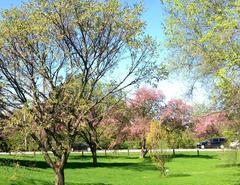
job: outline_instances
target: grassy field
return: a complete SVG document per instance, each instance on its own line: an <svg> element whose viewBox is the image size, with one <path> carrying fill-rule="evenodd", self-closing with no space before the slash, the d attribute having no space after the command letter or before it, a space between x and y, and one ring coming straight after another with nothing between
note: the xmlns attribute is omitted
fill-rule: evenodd
<svg viewBox="0 0 240 185"><path fill-rule="evenodd" d="M108 154L108 156L99 156L99 167L92 167L90 156L83 156L75 154L70 156L69 162L65 171L66 181L66 185L240 185L240 168L231 161L234 157L227 154L214 152L210 153L202 152L198 158L195 153L184 153L177 153L176 157L166 164L169 169L169 174L165 177L161 177L159 171L149 158L143 160L139 159L137 153L136 155L132 154L128 157L127 154ZM0 156L0 185L46 185L53 184L53 180L54 178L52 170L45 163L41 155L36 157L28 155L22 156Z"/></svg>

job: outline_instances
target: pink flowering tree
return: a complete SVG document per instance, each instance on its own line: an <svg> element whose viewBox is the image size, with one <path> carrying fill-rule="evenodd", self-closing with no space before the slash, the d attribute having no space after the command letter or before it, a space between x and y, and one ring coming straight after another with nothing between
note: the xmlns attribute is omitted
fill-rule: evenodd
<svg viewBox="0 0 240 185"><path fill-rule="evenodd" d="M196 116L194 119L195 126L194 127L194 131L197 137L200 138L212 137L217 135L221 135L221 128L226 125L229 121L227 118L226 114L222 112L214 112L204 115Z"/></svg>
<svg viewBox="0 0 240 185"><path fill-rule="evenodd" d="M169 147L173 148L173 152L175 150L174 149L180 146L182 136L182 132L184 131L191 126L192 121L192 107L184 102L183 100L179 99L172 99L165 105L167 106L162 107L160 113L160 119L161 123L165 128L168 134L168 141Z"/></svg>
<svg viewBox="0 0 240 185"><path fill-rule="evenodd" d="M130 124L127 129L128 129L130 136L135 139L139 139L141 142L141 153L140 158L144 158L148 152L148 150L146 144L146 138L148 131L149 133L150 124L151 120L155 119L159 113L161 105L162 106L163 106L163 102L165 97L161 91L154 89L143 87L139 89L138 89L134 95L132 99L129 100L129 107L131 110L132 115L132 119L130 120Z"/></svg>
<svg viewBox="0 0 240 185"><path fill-rule="evenodd" d="M166 126L167 130L171 131L171 132L175 130L183 130L191 125L191 120L192 106L189 105L184 102L183 100L179 99L173 99L169 101L168 101L167 105L161 109L161 113L160 117L162 124L164 124Z"/></svg>

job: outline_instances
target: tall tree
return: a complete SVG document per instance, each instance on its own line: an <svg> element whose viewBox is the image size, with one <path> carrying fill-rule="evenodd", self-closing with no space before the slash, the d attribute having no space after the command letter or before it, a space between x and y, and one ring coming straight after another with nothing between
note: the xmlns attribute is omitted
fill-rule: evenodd
<svg viewBox="0 0 240 185"><path fill-rule="evenodd" d="M156 54L156 45L152 39L144 33L145 24L141 19L143 8L141 4L137 4L132 7L128 6L122 6L119 0L96 1L92 0L32 0L19 8L15 8L3 11L0 23L0 72L3 77L1 81L4 85L4 97L9 101L8 106L12 109L23 109L23 115L30 115L31 123L23 121L21 127L27 126L30 130L32 138L38 143L48 164L53 168L56 177L55 184L60 185L64 184L64 169L74 141L76 136L82 128L83 124L94 109L109 96L118 92L129 86L151 79L159 80L158 64L154 60ZM103 81L111 84L104 94L96 99L93 93L98 84ZM51 156L48 151L53 152Z"/></svg>

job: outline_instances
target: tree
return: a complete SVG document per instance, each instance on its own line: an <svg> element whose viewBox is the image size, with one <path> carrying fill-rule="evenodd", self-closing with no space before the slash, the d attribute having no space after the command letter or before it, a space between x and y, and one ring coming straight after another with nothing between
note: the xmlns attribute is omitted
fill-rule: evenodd
<svg viewBox="0 0 240 185"><path fill-rule="evenodd" d="M0 151L4 151L5 152L9 150L9 146L7 140L6 134L4 132L4 125L5 125L3 121L6 117L6 116L4 112L6 111L6 107L4 97L2 93L3 84L1 82L0 85Z"/></svg>
<svg viewBox="0 0 240 185"><path fill-rule="evenodd" d="M164 176L166 175L167 169L165 164L169 159L169 155L167 151L168 147L167 140L167 133L165 128L163 127L162 126L160 122L155 120L156 121L152 121L150 125L150 130L147 136L147 142L149 146L150 150L151 148L152 150L150 155L153 160L154 161L156 162L160 170L161 175Z"/></svg>
<svg viewBox="0 0 240 185"><path fill-rule="evenodd" d="M83 127L80 131L79 134L83 139L89 146L92 154L93 164L93 166L97 166L97 148L100 148L100 140L103 135L105 135L104 132L108 132L108 138L111 134L112 137L116 137L120 135L120 133L117 133L112 130L114 128L119 130L124 127L122 122L119 123L120 119L120 116L118 121L116 117L120 114L124 114L124 110L122 109L122 105L123 107L125 103L123 100L125 95L121 91L117 93L114 93L116 94L110 96L110 95L106 98L100 103L90 110L85 122L84 121ZM103 96L106 91L107 84L100 84L94 91L92 96L96 99ZM118 112L123 111L120 113Z"/></svg>
<svg viewBox="0 0 240 185"><path fill-rule="evenodd" d="M144 87L143 87L139 89L138 89L134 95L134 96L129 102L129 108L131 109L132 115L133 115L128 128L129 130L130 135L134 138L140 139L141 143L141 153L140 158L144 158L148 151L146 143L146 138L149 131L150 126L150 122L157 116L161 106L162 106L164 98L165 97L161 91Z"/></svg>
<svg viewBox="0 0 240 185"><path fill-rule="evenodd" d="M129 108L127 105L126 101L122 100L120 100L117 104L113 105L106 116L103 120L101 124L99 129L100 135L99 142L100 140L100 145L106 149L115 149L120 148L123 143L127 140L128 132L127 126L128 126L130 121L131 115Z"/></svg>
<svg viewBox="0 0 240 185"><path fill-rule="evenodd" d="M56 177L55 184L60 185L64 184L64 169L74 141L78 133L82 129L92 111L107 98L129 86L153 79L159 80L161 72L154 60L156 54L156 45L152 39L144 33L144 21L140 19L143 9L141 4L137 4L133 7L121 5L120 1L116 0L101 1L75 0L32 0L19 8L15 8L3 11L0 23L0 72L2 77L1 81L4 85L4 96L8 101L8 108L12 110L23 109L23 115L29 115L31 122L22 122L21 128L29 127L31 136L39 146L44 155L45 160L53 169ZM98 84L104 81L111 84L102 96L95 99L93 93ZM126 68L118 78L119 66L122 70L126 66ZM48 151L53 152L51 156Z"/></svg>
<svg viewBox="0 0 240 185"><path fill-rule="evenodd" d="M7 152L8 152L10 148L9 149L9 144L7 140L7 137L4 131L4 127L5 123L4 125L3 120L4 119L0 118L0 151Z"/></svg>
<svg viewBox="0 0 240 185"><path fill-rule="evenodd" d="M4 119L3 122L4 123L3 132L6 138L7 142L9 146L9 150L14 152L19 151L26 151L31 150L29 151L34 151L38 150L38 146L37 144L31 137L32 116L25 107L24 108L17 110L14 111L9 117Z"/></svg>
<svg viewBox="0 0 240 185"><path fill-rule="evenodd" d="M4 116L4 112L5 106L4 97L2 93L3 84L0 83L0 118L2 119Z"/></svg>
<svg viewBox="0 0 240 185"><path fill-rule="evenodd" d="M191 126L191 117L192 107L183 101L179 99L172 99L164 106L160 112L160 121L161 123L165 128L168 134L168 145L173 148L174 155L175 153L174 149L180 147L182 135L181 136L182 132Z"/></svg>
<svg viewBox="0 0 240 185"><path fill-rule="evenodd" d="M223 127L228 125L229 121L227 117L226 113L222 112L213 112L203 115L196 116L194 119L195 124L194 128L196 136L199 138L203 138L216 136L220 136L222 133L222 129Z"/></svg>
<svg viewBox="0 0 240 185"><path fill-rule="evenodd" d="M239 21L239 8L240 4L239 0L220 0L216 1L210 0L194 0L190 1L184 0L176 0L172 1L168 0L161 0L167 9L166 24L166 32L168 39L167 45L177 58L174 61L174 66L186 69L190 69L192 72L194 81L201 79L206 82L204 85L211 84L212 92L214 92L216 105L221 108L225 107L228 110L236 110L237 105L239 110L238 102L236 106L235 95L239 96L239 80L240 58L240 53L239 48L240 44L239 35L240 26Z"/></svg>

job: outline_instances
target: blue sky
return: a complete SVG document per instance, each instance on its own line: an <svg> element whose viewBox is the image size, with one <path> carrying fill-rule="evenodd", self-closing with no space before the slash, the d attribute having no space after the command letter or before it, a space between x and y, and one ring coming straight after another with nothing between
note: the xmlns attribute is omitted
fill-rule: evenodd
<svg viewBox="0 0 240 185"><path fill-rule="evenodd" d="M3 9L10 8L14 6L19 6L20 5L22 1L20 0L0 0L0 9L2 10Z"/></svg>
<svg viewBox="0 0 240 185"><path fill-rule="evenodd" d="M143 16L143 18L146 22L147 26L146 27L146 32L150 35L155 39L159 41L164 41L165 37L163 28L162 24L164 23L164 10L160 2L160 0L145 0L144 2L145 12ZM186 86L188 86L184 83L184 79L183 79L176 75L174 75L174 76L167 80L160 82L158 88L162 90L167 97L168 99L173 98L182 98L187 90ZM0 9L4 9L13 7L14 6L18 6L21 4L22 0L0 0ZM198 94L195 95L191 101L192 102L203 102L206 98L202 89L197 90ZM163 61L165 57L165 52L161 52L159 60ZM135 2L138 0L134 0L130 1L125 1L129 3L131 3ZM186 100L189 101L191 100Z"/></svg>

